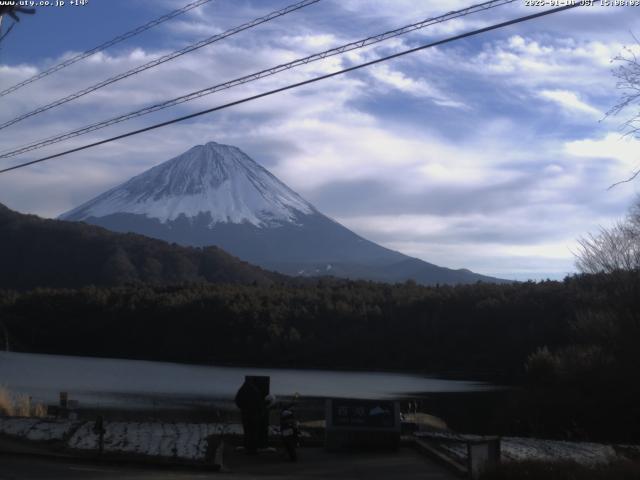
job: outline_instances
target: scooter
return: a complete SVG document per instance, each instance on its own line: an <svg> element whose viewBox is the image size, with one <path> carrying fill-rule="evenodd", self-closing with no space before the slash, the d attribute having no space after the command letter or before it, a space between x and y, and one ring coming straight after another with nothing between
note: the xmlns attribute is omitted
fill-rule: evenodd
<svg viewBox="0 0 640 480"><path fill-rule="evenodd" d="M297 461L297 450L300 434L299 423L296 418L294 409L295 401L282 407L280 411L280 433L284 447L288 454L291 461L293 462Z"/></svg>

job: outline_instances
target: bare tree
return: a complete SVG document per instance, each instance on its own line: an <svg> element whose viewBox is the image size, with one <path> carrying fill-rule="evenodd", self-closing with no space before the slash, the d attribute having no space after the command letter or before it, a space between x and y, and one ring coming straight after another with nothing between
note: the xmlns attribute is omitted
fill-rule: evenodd
<svg viewBox="0 0 640 480"><path fill-rule="evenodd" d="M579 271L586 273L611 272L619 270L635 270L640 269L640 198L638 196L625 219L610 228L601 228L597 234L590 234L578 240L579 246L578 250L575 254L576 258L576 265Z"/></svg>
<svg viewBox="0 0 640 480"><path fill-rule="evenodd" d="M15 25L15 22L21 21L17 14L19 13L26 14L34 14L36 9L30 8L25 8L20 6L16 5L0 6L0 42L9 34ZM5 15L10 16L14 21L14 23L10 25L8 29L3 33L1 28L3 19Z"/></svg>
<svg viewBox="0 0 640 480"><path fill-rule="evenodd" d="M631 109L633 110L629 118L624 121L622 128L625 136L630 135L640 138L640 60L638 52L640 51L640 41L634 36L635 44L633 48L629 47L625 47L621 53L611 60L619 65L613 69L612 73L617 80L616 87L621 93L619 102L606 113L606 117L618 115L623 111ZM640 175L640 169L637 169L630 177L614 184L609 187L610 189L622 183L630 182Z"/></svg>
<svg viewBox="0 0 640 480"><path fill-rule="evenodd" d="M579 247L575 254L577 270L586 273L609 272L620 270L635 270L640 269L640 196L634 202L626 218L609 228L601 228L597 234L590 234L578 239ZM611 60L618 65L612 70L613 76L617 79L616 88L621 92L619 102L606 113L606 117L615 116L624 111L631 111L630 115L621 126L624 135L640 138L640 40L634 36L635 45L631 47L625 47L621 53ZM615 183L608 188L610 189L623 183L629 182L640 176L640 168L633 172L629 178Z"/></svg>

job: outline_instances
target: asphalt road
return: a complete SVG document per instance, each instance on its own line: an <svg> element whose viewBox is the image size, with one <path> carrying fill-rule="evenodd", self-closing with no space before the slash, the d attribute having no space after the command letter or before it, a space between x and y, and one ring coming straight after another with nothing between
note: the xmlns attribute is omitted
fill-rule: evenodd
<svg viewBox="0 0 640 480"><path fill-rule="evenodd" d="M247 457L231 453L225 463L225 471L215 472L164 468L160 466L135 466L71 461L64 459L48 459L39 457L5 454L0 454L0 480L112 480L181 480L212 479L223 480L238 479L242 480L268 478L272 480L289 479L330 479L367 480L390 479L452 480L457 478L442 467L430 461L411 449L405 448L394 454L366 454L340 455L328 454L319 448L307 448L299 450L300 460L295 464L290 463L277 454L254 457Z"/></svg>

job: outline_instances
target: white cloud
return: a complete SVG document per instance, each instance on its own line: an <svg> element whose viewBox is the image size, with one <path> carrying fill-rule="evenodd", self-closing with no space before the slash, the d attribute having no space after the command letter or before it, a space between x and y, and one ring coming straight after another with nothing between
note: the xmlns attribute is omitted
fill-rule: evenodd
<svg viewBox="0 0 640 480"><path fill-rule="evenodd" d="M413 96L431 99L435 103L441 106L456 108L467 108L467 105L452 99L426 80L422 78L417 79L409 76L398 70L394 70L385 64L380 64L373 67L369 70L373 77L381 83L399 91Z"/></svg>
<svg viewBox="0 0 640 480"><path fill-rule="evenodd" d="M570 114L586 114L594 117L601 118L604 114L587 103L581 100L577 94L571 91L565 90L544 90L540 92L540 97L544 98L557 104Z"/></svg>
<svg viewBox="0 0 640 480"><path fill-rule="evenodd" d="M609 161L610 166L607 172L607 177L603 180L609 184L627 179L634 173L640 169L640 140L630 136L623 136L619 133L609 133L602 137L594 139L584 139L567 142L564 147L566 152L570 155L581 158L585 160L590 160L602 163L604 159ZM634 188L634 184L629 184L628 187Z"/></svg>
<svg viewBox="0 0 640 480"><path fill-rule="evenodd" d="M609 71L611 59L622 51L624 44L618 41L577 40L565 35L552 38L542 35L540 39L515 35L507 39L485 44L483 49L467 66L477 73L508 77L513 83L529 87L544 86L550 89L565 90L570 86L573 92L576 87L580 91L589 91L593 94L610 93L613 88Z"/></svg>

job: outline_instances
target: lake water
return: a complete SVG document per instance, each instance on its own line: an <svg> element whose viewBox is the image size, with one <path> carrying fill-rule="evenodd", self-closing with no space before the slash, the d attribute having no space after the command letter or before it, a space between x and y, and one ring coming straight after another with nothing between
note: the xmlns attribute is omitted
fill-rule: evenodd
<svg viewBox="0 0 640 480"><path fill-rule="evenodd" d="M271 391L277 396L289 396L297 392L304 397L378 398L399 399L432 392L468 392L492 389L490 385L474 382L451 380L415 374L368 372L205 366L146 361L0 352L0 383L13 391L30 395L37 401L49 403L57 402L59 392L65 391L84 406L109 406L146 407L151 406L179 407L204 405L214 400L228 401L233 398L245 375L266 375L271 377Z"/></svg>

